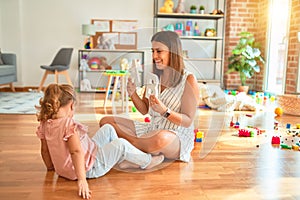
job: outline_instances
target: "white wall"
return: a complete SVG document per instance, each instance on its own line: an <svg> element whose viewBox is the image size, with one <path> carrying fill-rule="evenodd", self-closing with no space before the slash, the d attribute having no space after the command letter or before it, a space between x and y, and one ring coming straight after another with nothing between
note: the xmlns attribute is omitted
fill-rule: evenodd
<svg viewBox="0 0 300 200"><path fill-rule="evenodd" d="M133 19L138 20L139 27L138 36L138 49L150 48L150 38L152 34L153 18L153 0L127 0L125 1L119 0L62 0L0 0L0 47L3 52L15 52L18 58L17 62L18 66L18 82L14 85L19 86L28 86L36 87L38 86L44 72L39 66L50 64L57 50L62 47L73 47L74 51L71 64L71 68L69 72L73 82L77 87L78 50L83 48L85 36L81 35L81 24L90 23L90 19ZM54 81L54 77L50 76L47 80L46 84ZM61 81L65 81L63 77Z"/></svg>

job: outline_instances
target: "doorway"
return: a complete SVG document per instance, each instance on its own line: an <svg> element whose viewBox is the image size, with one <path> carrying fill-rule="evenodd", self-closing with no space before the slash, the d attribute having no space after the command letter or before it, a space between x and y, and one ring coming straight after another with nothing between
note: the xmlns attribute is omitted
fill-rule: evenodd
<svg viewBox="0 0 300 200"><path fill-rule="evenodd" d="M269 16L268 39L269 37L268 44L267 61L266 68L265 91L277 94L283 94L285 87L286 68L287 62L288 45L289 25L289 15L291 7L291 0L270 0Z"/></svg>

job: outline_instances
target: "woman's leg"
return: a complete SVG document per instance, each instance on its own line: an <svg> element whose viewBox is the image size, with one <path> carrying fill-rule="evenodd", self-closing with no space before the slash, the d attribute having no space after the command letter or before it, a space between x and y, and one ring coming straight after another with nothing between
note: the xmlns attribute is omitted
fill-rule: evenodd
<svg viewBox="0 0 300 200"><path fill-rule="evenodd" d="M178 159L180 155L180 141L176 134L170 131L164 130L160 130L158 131L154 131L148 134L143 137L137 138L132 138L132 139L128 141L130 142L135 146L141 150L145 152L150 153L153 155L163 154L166 158L171 159Z"/></svg>
<svg viewBox="0 0 300 200"><path fill-rule="evenodd" d="M135 131L136 133L135 128L133 120L128 119L126 118L110 116L106 116L106 117L101 118L99 123L100 127L101 127L106 124L108 124L112 125L115 129L119 137L126 138L127 135L134 136L136 136Z"/></svg>
<svg viewBox="0 0 300 200"><path fill-rule="evenodd" d="M123 138L127 140L136 147L141 150L145 152L150 153L153 155L163 154L166 158L171 159L178 159L180 154L180 143L179 139L176 134L170 131L164 130L155 131L148 133L142 137L136 137L135 131L135 127L133 121L129 119L118 117L112 117L103 117L100 121L100 126L103 126L105 124L111 124L115 129L117 133L118 137Z"/></svg>

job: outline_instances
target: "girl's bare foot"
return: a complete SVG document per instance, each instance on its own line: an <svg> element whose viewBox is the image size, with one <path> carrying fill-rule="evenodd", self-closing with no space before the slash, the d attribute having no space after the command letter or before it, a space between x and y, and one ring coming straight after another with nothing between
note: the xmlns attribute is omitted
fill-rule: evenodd
<svg viewBox="0 0 300 200"><path fill-rule="evenodd" d="M160 164L164 161L164 155L159 155L157 156L152 156L152 159L150 163L145 169L150 169Z"/></svg>

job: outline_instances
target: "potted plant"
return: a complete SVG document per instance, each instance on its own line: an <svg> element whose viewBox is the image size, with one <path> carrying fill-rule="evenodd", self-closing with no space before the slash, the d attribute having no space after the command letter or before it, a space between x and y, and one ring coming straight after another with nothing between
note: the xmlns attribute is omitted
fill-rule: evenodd
<svg viewBox="0 0 300 200"><path fill-rule="evenodd" d="M197 7L195 5L191 5L190 8L190 13L194 14L197 13Z"/></svg>
<svg viewBox="0 0 300 200"><path fill-rule="evenodd" d="M202 4L199 8L199 12L200 14L204 14L205 8Z"/></svg>
<svg viewBox="0 0 300 200"><path fill-rule="evenodd" d="M252 33L246 32L242 32L239 34L240 38L239 41L236 47L232 50L232 54L229 58L229 62L228 69L227 73L237 72L239 73L242 87L240 88L247 88L246 83L247 78L252 78L252 76L256 73L260 72L260 68L259 64L264 64L264 60L259 49L259 44L255 42L255 39ZM246 89L246 94L248 90Z"/></svg>

